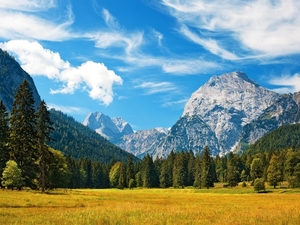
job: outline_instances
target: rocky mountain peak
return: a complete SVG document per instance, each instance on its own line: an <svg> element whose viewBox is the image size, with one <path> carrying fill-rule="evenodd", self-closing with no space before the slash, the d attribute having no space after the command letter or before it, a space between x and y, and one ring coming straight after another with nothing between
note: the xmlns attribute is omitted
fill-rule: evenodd
<svg viewBox="0 0 300 225"><path fill-rule="evenodd" d="M211 149L216 149L216 145L220 153L223 153L233 149L237 142L242 131L243 126L255 119L278 98L278 94L267 89L259 85L253 81L243 72L232 72L217 76L213 76L206 83L193 93L186 105L182 117L178 120L186 119L189 123L183 123L183 126L177 128L185 131L179 132L181 135L186 134L185 138L181 137L182 140L189 140L199 132L195 127L195 124L199 124L199 127L207 127L208 140L217 140L210 143L212 144ZM178 142L181 146L177 146L171 147L171 143L165 144L169 148L174 148L176 149L188 146L190 149L199 148L201 143L197 142L197 146L193 146ZM203 144L208 141L203 140ZM203 149L205 146L201 146ZM164 151L162 148L160 151Z"/></svg>
<svg viewBox="0 0 300 225"><path fill-rule="evenodd" d="M111 141L118 139L122 136L126 134L130 134L133 133L132 127L125 121L121 118L120 117L111 119L109 116L105 115L101 112L96 112L92 113L89 113L87 117L85 119L83 123L83 125L87 126L93 130L94 130L102 136Z"/></svg>

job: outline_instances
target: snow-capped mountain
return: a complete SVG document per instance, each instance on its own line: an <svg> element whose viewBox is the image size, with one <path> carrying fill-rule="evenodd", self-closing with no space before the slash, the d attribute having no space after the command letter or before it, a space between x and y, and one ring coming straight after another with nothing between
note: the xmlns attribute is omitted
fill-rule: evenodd
<svg viewBox="0 0 300 225"><path fill-rule="evenodd" d="M221 154L225 154L230 151L243 149L249 144L254 142L267 133L282 125L300 122L300 92L292 94L280 95L261 86L248 78L246 74L241 72L233 72L217 76L213 76L207 82L191 95L191 97L186 104L182 115L174 125L169 130L161 128L140 131L133 133L131 127L126 133L125 122L115 122L118 120L110 120L110 123L104 121L108 120L102 113L95 114L94 118L90 116L89 123L85 122L90 127L99 133L104 135L116 145L140 158L149 153L153 157L167 157L171 151L192 150L196 153L201 152L207 145L213 155ZM118 138L111 138L115 132L120 132Z"/></svg>
<svg viewBox="0 0 300 225"><path fill-rule="evenodd" d="M238 142L244 126L249 123L263 113L266 108L272 105L280 95L267 89L250 80L245 73L239 72L231 72L233 73L224 74L220 76L214 76L194 93L186 104L184 111L181 117L171 129L171 131L163 141L159 145L153 156L167 156L171 150L193 150L195 153L203 150L207 144L213 154L223 154L235 148Z"/></svg>
<svg viewBox="0 0 300 225"><path fill-rule="evenodd" d="M87 126L93 130L94 130L102 136L109 140L113 142L118 139L122 137L124 135L133 133L133 130L131 126L125 121L121 118L120 117L111 119L110 117L100 112L96 112L92 113L89 113L87 117L85 119L83 123L83 125Z"/></svg>

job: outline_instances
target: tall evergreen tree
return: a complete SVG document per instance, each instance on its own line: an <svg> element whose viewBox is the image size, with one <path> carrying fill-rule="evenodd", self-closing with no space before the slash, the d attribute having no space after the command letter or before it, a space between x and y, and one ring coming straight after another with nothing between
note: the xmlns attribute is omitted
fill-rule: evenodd
<svg viewBox="0 0 300 225"><path fill-rule="evenodd" d="M133 180L135 179L134 166L133 162L131 157L128 157L126 169L126 172L127 184L129 184L129 182L132 178Z"/></svg>
<svg viewBox="0 0 300 225"><path fill-rule="evenodd" d="M202 158L200 154L201 153L198 153L195 159L195 175L194 182L193 186L197 188L201 188L202 187L201 180L202 169L201 164L201 158Z"/></svg>
<svg viewBox="0 0 300 225"><path fill-rule="evenodd" d="M212 159L210 153L209 147L207 145L204 150L204 151L201 162L201 186L208 188L214 186L213 179L213 168Z"/></svg>
<svg viewBox="0 0 300 225"><path fill-rule="evenodd" d="M18 89L13 103L11 115L10 120L10 130L9 147L12 158L15 161L22 172L22 177L24 178L24 182L25 186L36 187L34 181L37 177L38 172L38 168L37 161L39 156L37 148L36 118L35 110L34 105L34 99L28 82L25 79Z"/></svg>
<svg viewBox="0 0 300 225"><path fill-rule="evenodd" d="M184 151L180 153L177 153L175 159L173 169L173 187L179 187L184 188L185 184L186 186L187 172L187 162Z"/></svg>
<svg viewBox="0 0 300 225"><path fill-rule="evenodd" d="M148 154L147 154L143 160L143 172L142 176L143 180L143 187L149 188L158 187L158 179L156 171L154 165L152 157Z"/></svg>
<svg viewBox="0 0 300 225"><path fill-rule="evenodd" d="M232 187L237 186L239 181L239 173L237 163L237 156L236 156L231 152L230 152L228 157L227 170L227 181L229 186Z"/></svg>
<svg viewBox="0 0 300 225"><path fill-rule="evenodd" d="M194 154L192 150L190 150L187 156L188 157L187 172L187 179L186 181L188 186L193 186L194 182L195 174L195 158Z"/></svg>
<svg viewBox="0 0 300 225"><path fill-rule="evenodd" d="M120 165L120 173L118 181L118 188L121 189L126 188L127 186L126 170L126 167L123 161Z"/></svg>
<svg viewBox="0 0 300 225"><path fill-rule="evenodd" d="M48 110L47 111L47 106L44 100L42 100L38 108L37 117L37 133L39 150L40 160L40 177L39 181L42 188L42 192L46 191L45 190L45 177L46 161L50 161L50 156L49 158L50 153L48 147L46 143L51 140L50 135L50 131L53 130L52 123L50 119L50 114Z"/></svg>
<svg viewBox="0 0 300 225"><path fill-rule="evenodd" d="M2 101L0 101L0 175L1 175L6 165L6 163L9 159L8 143L9 133L9 122L8 113Z"/></svg>

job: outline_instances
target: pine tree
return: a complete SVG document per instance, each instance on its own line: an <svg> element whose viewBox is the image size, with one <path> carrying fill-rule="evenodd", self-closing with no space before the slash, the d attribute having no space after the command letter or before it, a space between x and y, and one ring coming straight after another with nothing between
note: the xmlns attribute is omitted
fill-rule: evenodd
<svg viewBox="0 0 300 225"><path fill-rule="evenodd" d="M201 162L201 186L208 188L214 186L213 179L213 172L212 161L209 149L207 145L204 150L204 151Z"/></svg>
<svg viewBox="0 0 300 225"><path fill-rule="evenodd" d="M37 115L37 133L39 150L40 160L40 164L39 162L40 168L40 177L39 182L42 188L42 192L46 191L45 190L45 179L46 161L50 159L48 145L47 147L46 143L51 140L50 135L50 131L53 130L52 123L50 119L50 114L48 110L47 111L47 106L45 102L41 100L40 106L39 104Z"/></svg>
<svg viewBox="0 0 300 225"><path fill-rule="evenodd" d="M185 184L186 186L187 170L187 160L186 160L184 152L180 152L182 153L177 153L175 159L173 169L173 187L179 187L184 188Z"/></svg>
<svg viewBox="0 0 300 225"><path fill-rule="evenodd" d="M270 161L269 166L267 170L267 179L270 185L274 187L275 188L282 179L282 174L280 162L280 158L274 154L273 155Z"/></svg>
<svg viewBox="0 0 300 225"><path fill-rule="evenodd" d="M128 157L126 169L126 173L127 183L129 186L129 182L132 178L134 181L135 176L134 171L134 165L131 157Z"/></svg>
<svg viewBox="0 0 300 225"><path fill-rule="evenodd" d="M143 180L143 187L149 188L158 187L158 179L156 171L154 165L153 160L148 153L143 160L143 172L142 176Z"/></svg>
<svg viewBox="0 0 300 225"><path fill-rule="evenodd" d="M120 165L120 175L118 181L118 187L119 189L123 189L127 187L126 176L126 168L124 163L122 162Z"/></svg>
<svg viewBox="0 0 300 225"><path fill-rule="evenodd" d="M231 152L230 152L228 157L227 170L227 178L228 186L233 187L237 186L239 181L239 173L237 163L237 159L233 153Z"/></svg>
<svg viewBox="0 0 300 225"><path fill-rule="evenodd" d="M202 187L201 184L201 175L202 171L201 162L201 157L200 153L198 153L195 159L195 173L194 182L193 186L197 188L201 188Z"/></svg>
<svg viewBox="0 0 300 225"><path fill-rule="evenodd" d="M195 172L195 159L193 151L189 151L188 155L187 158L188 156L187 172L187 178L186 183L187 181L187 186L193 186L194 182Z"/></svg>
<svg viewBox="0 0 300 225"><path fill-rule="evenodd" d="M0 174L2 174L4 167L5 169L6 163L9 159L8 143L9 133L9 122L8 113L2 101L0 101Z"/></svg>
<svg viewBox="0 0 300 225"><path fill-rule="evenodd" d="M38 168L37 161L39 157L37 146L36 119L35 111L34 106L34 99L30 88L28 83L25 79L18 89L13 103L11 115L10 120L10 128L9 147L12 158L15 161L22 172L22 176L24 179L24 185L31 187L37 187L33 180L37 178Z"/></svg>
<svg viewBox="0 0 300 225"><path fill-rule="evenodd" d="M19 189L22 187L23 183L23 179L21 174L21 170L19 169L17 164L15 161L11 160L9 160L6 164L6 166L3 171L2 176L2 182L1 182L3 186L9 188L13 189L15 187Z"/></svg>

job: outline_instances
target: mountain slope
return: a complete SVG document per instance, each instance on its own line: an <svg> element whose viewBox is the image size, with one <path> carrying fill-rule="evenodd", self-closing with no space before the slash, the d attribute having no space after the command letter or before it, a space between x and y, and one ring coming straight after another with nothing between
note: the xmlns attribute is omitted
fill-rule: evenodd
<svg viewBox="0 0 300 225"><path fill-rule="evenodd" d="M37 109L38 105L40 104L41 100L33 80L28 73L23 70L15 59L6 52L0 49L0 100L2 100L7 110L10 112L12 108L12 106L16 92L19 87L24 80L27 80L32 91L33 97L35 101L35 108Z"/></svg>
<svg viewBox="0 0 300 225"><path fill-rule="evenodd" d="M260 138L269 132L274 130L281 126L300 122L300 92L297 92L293 94L284 94L279 97L277 101L269 107L255 120L245 126L241 135L240 143L237 150L242 151L250 144L252 144Z"/></svg>
<svg viewBox="0 0 300 225"><path fill-rule="evenodd" d="M137 158L114 145L90 129L77 122L72 118L60 112L54 110L50 110L51 119L54 124L55 130L51 132L51 135L56 141L49 142L50 147L59 150L76 158L86 157L96 161L108 162L112 159L119 160L126 160L129 156L133 158L134 161L138 160ZM0 49L0 101L1 99L10 113L12 106L16 92L21 83L26 79L28 82L33 94L36 108L40 104L41 100L36 88L33 80L20 66L17 61L6 52Z"/></svg>
<svg viewBox="0 0 300 225"><path fill-rule="evenodd" d="M155 152L156 147L159 143L167 134L168 130L164 128L153 128L155 129L144 130L138 131L134 133L125 135L121 137L122 138L117 141L113 143L115 144L121 148L133 154L139 158L143 158L146 154L153 155L153 152Z"/></svg>
<svg viewBox="0 0 300 225"><path fill-rule="evenodd" d="M69 154L75 158L83 158L87 157L94 161L99 161L103 163L108 163L112 159L119 161L126 161L128 157L132 157L134 161L139 160L129 153L114 145L94 131L80 123L75 121L73 118L68 116L62 112L51 109L50 112L51 121L53 122L54 129L51 133L51 137L55 140L48 143L52 148L62 151L65 155Z"/></svg>
<svg viewBox="0 0 300 225"><path fill-rule="evenodd" d="M271 153L282 149L286 149L290 148L295 149L299 149L300 151L300 124L291 124L289 125L285 125L278 128L270 132L258 140L245 151L244 150L243 154L248 155L253 155L257 153L263 152L267 152Z"/></svg>
<svg viewBox="0 0 300 225"><path fill-rule="evenodd" d="M87 126L91 129L96 131L99 134L109 140L113 142L114 142L119 139L124 135L133 133L133 131L130 125L121 118L116 118L112 119L108 116L100 112L96 112L92 113L89 113L85 119L83 123L83 125Z"/></svg>
<svg viewBox="0 0 300 225"><path fill-rule="evenodd" d="M194 93L186 104L183 114L177 123L173 126L171 130L176 130L176 133L172 132L167 136L165 141L161 143L155 154L157 156L163 156L172 150L193 150L195 153L203 150L206 145L210 148L213 154L224 154L229 151L234 149L239 140L240 135L242 132L243 126L255 119L278 98L278 94L268 90L257 84L248 78L246 74L241 72L231 72L233 73L224 74L220 76L214 76Z"/></svg>

